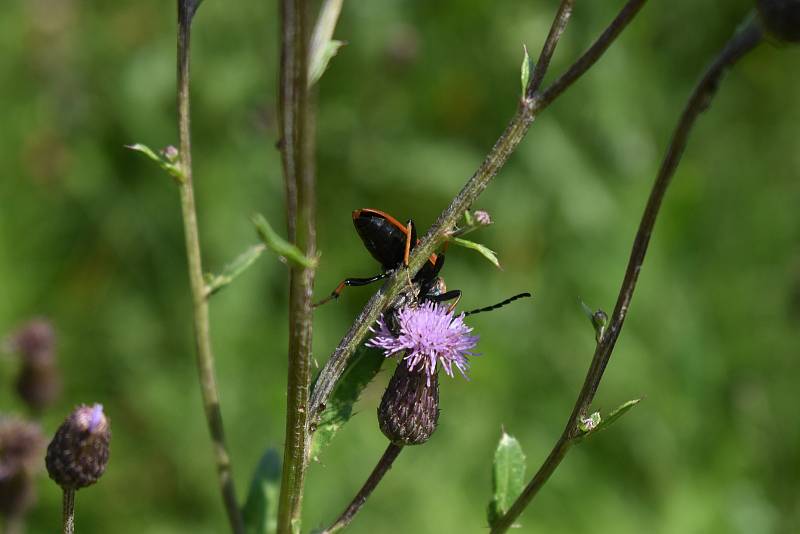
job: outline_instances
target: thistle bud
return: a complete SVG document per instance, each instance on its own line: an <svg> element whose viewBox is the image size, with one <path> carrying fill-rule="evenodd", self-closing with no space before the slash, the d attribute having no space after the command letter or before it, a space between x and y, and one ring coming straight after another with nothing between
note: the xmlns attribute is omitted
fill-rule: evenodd
<svg viewBox="0 0 800 534"><path fill-rule="evenodd" d="M41 453L44 447L45 441L40 428L37 424L16 419L0 418L0 515L8 519L22 516L35 501L35 490L33 482L33 475L41 468Z"/></svg>
<svg viewBox="0 0 800 534"><path fill-rule="evenodd" d="M487 211L481 210L476 210L473 214L475 220L478 225L485 226L492 224L492 220L490 215Z"/></svg>
<svg viewBox="0 0 800 534"><path fill-rule="evenodd" d="M67 418L58 429L47 450L46 465L50 478L64 489L78 489L96 483L105 470L109 458L110 422L103 412L102 404L94 404L93 406L79 405Z"/></svg>
<svg viewBox="0 0 800 534"><path fill-rule="evenodd" d="M389 440L398 445L416 445L426 442L434 432L438 423L439 409L438 372L430 377L420 369L410 370L405 361L400 361L384 394L378 410L378 417L380 429Z"/></svg>
<svg viewBox="0 0 800 534"><path fill-rule="evenodd" d="M781 40L791 42L800 42L800 0L757 0L757 9L764 25L768 32Z"/></svg>
<svg viewBox="0 0 800 534"><path fill-rule="evenodd" d="M55 338L55 334L51 323L45 319L34 319L29 322L18 329L12 336L12 345L20 354L24 362L30 362L49 363L54 359Z"/></svg>
<svg viewBox="0 0 800 534"><path fill-rule="evenodd" d="M472 350L478 342L478 336L471 335L472 329L463 323L464 314L456 317L446 306L439 306L429 301L419 306L408 305L392 312L389 318L381 317L367 345L382 349L387 357L397 354L404 354L385 392L378 410L379 425L384 434L394 443L400 445L422 444L429 439L437 426L439 412L438 375L439 367L451 378L455 369L465 376L469 368L468 357L476 354Z"/></svg>
<svg viewBox="0 0 800 534"><path fill-rule="evenodd" d="M51 323L44 319L34 319L19 329L12 337L12 345L19 354L22 364L16 382L16 389L23 401L36 413L40 412L51 405L59 397L61 390L61 379L55 360L55 334Z"/></svg>

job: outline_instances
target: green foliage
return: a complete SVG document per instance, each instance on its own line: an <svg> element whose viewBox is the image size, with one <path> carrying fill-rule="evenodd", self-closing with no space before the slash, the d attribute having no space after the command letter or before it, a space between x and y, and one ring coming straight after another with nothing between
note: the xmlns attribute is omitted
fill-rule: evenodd
<svg viewBox="0 0 800 534"><path fill-rule="evenodd" d="M277 512L281 473L281 458L276 448L268 448L259 461L254 472L245 504L242 510L247 534L272 534L276 532L277 522Z"/></svg>
<svg viewBox="0 0 800 534"><path fill-rule="evenodd" d="M600 412L594 412L587 418L579 423L579 428L584 433L574 439L579 442L586 438L591 436L600 431L606 429L618 420L632 408L638 404L643 399L633 399L624 403L613 410L605 417L601 417Z"/></svg>
<svg viewBox="0 0 800 534"><path fill-rule="evenodd" d="M174 147L169 154L166 149L160 154L155 153L152 149L145 145L137 143L132 145L127 145L126 148L139 152L145 155L150 159L158 164L162 169L168 173L179 183L184 182L186 178L180 165L176 163L178 154Z"/></svg>
<svg viewBox="0 0 800 534"><path fill-rule="evenodd" d="M492 496L488 508L487 516L490 527L500 517L505 514L522 491L525 485L526 458L517 439L504 432L503 433L495 451L492 469Z"/></svg>
<svg viewBox="0 0 800 534"><path fill-rule="evenodd" d="M33 314L51 316L58 331L58 360L66 394L41 423L52 432L76 402L102 402L115 426L109 468L100 483L77 496L79 534L221 533L227 530L197 385L178 188L146 158L121 147L138 139L160 148L176 141L174 6L161 0L98 2L9 0L0 19L0 100L5 105L0 136L0 339ZM571 453L523 517L525 534L606 532L618 534L660 533L797 532L800 428L796 423L800 305L800 163L797 146L800 103L799 48L763 46L731 71L691 138L658 220L623 332L598 393L597 405L612 407L635 392L648 395L641 411ZM404 453L347 533L431 532L474 532L485 522L490 458L497 444L496 428L505 423L525 445L530 471L542 461L562 429L596 344L574 302L578 294L595 307L613 303L652 180L684 100L701 71L751 7L745 0L650 2L594 69L535 121L527 138L479 201L496 221L478 236L502 257L503 272L462 247L450 246L442 275L450 287L464 290L459 308L470 309L531 289L537 301L468 318L481 339L469 382L442 378L440 427L427 445ZM318 84L318 269L315 298L326 296L344 276L370 276L379 270L353 229L349 211L368 205L414 221L423 234L481 162L517 107L520 88L520 41L535 59L558 3L447 0L439 2L345 2L335 36L348 42ZM214 272L254 243L249 213L261 213L286 237L275 108L278 34L275 2L203 2L192 27L192 107L193 167L204 268ZM211 300L211 323L225 427L241 499L266 443L282 443L285 424L287 278L284 264L261 259ZM328 523L360 486L387 443L373 417L384 388L380 373L353 409L360 410L309 473L304 528ZM622 2L577 2L544 86L593 40ZM375 288L348 288L338 300L314 311L314 354L323 364ZM45 476L37 479L38 501L28 518L28 533L52 532L60 517L61 493ZM0 357L0 412L25 413L15 395L16 359Z"/></svg>
<svg viewBox="0 0 800 534"><path fill-rule="evenodd" d="M207 295L212 295L228 285L237 277L250 267L261 255L267 246L263 244L252 245L230 263L226 265L221 273L216 275L209 273L206 276Z"/></svg>
<svg viewBox="0 0 800 534"><path fill-rule="evenodd" d="M307 267L311 267L315 266L317 262L317 258L309 258L304 255L300 249L280 236L272 227L263 215L257 214L252 217L252 221L256 228L258 235L266 246L281 257L300 266Z"/></svg>
<svg viewBox="0 0 800 534"><path fill-rule="evenodd" d="M528 52L527 46L523 45L524 54L520 70L521 74L521 96L524 97L529 83L530 73L532 69L532 62Z"/></svg>
<svg viewBox="0 0 800 534"><path fill-rule="evenodd" d="M364 389L377 374L385 358L380 350L369 348L362 345L355 353L348 363L346 370L334 391L322 414L311 444L310 455L311 459L318 460L323 449L328 446L341 427L352 417L353 407Z"/></svg>
<svg viewBox="0 0 800 534"><path fill-rule="evenodd" d="M475 250L496 267L500 269L500 264L496 253L484 245L461 238L456 237L451 239L451 242L468 249Z"/></svg>

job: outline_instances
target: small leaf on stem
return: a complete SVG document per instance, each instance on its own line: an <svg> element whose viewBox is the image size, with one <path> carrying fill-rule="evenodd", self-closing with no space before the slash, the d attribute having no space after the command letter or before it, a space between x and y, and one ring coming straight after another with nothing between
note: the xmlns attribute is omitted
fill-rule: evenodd
<svg viewBox="0 0 800 534"><path fill-rule="evenodd" d="M526 458L518 441L513 437L503 432L494 455L492 484L493 488L493 494L488 509L488 521L491 526L496 520L507 512L513 503L523 490L526 464Z"/></svg>
<svg viewBox="0 0 800 534"><path fill-rule="evenodd" d="M379 350L368 348L362 345L350 360L342 378L338 384L320 417L320 420L314 433L310 450L310 457L316 460L321 452L332 440L336 433L352 416L353 407L364 389L377 374L385 358Z"/></svg>
<svg viewBox="0 0 800 534"><path fill-rule="evenodd" d="M477 251L489 261L498 268L501 268L499 261L495 252L484 245L457 237L455 237L450 240L456 244L463 247Z"/></svg>
<svg viewBox="0 0 800 534"><path fill-rule="evenodd" d="M527 87L529 83L529 79L531 70L531 61L526 45L523 45L524 55L521 67L521 93L523 98L526 93Z"/></svg>
<svg viewBox="0 0 800 534"><path fill-rule="evenodd" d="M329 40L318 52L312 59L309 69L308 86L311 87L322 77L330 61L336 54L340 48L347 43L337 40Z"/></svg>
<svg viewBox="0 0 800 534"><path fill-rule="evenodd" d="M608 324L608 316L601 308L594 311L584 302L579 297L578 299L584 313L592 324L595 333L596 341L599 343L602 339Z"/></svg>
<svg viewBox="0 0 800 534"><path fill-rule="evenodd" d="M273 534L277 528L277 506L279 491L281 471L281 459L275 448L269 448L262 456L255 470L246 501L242 511L246 532L250 534Z"/></svg>
<svg viewBox="0 0 800 534"><path fill-rule="evenodd" d="M621 417L628 411L639 403L642 399L640 398L627 401L610 412L609 414L602 418L598 412L593 413L589 418L585 418L580 421L578 427L583 433L574 439L579 442L585 438L607 428Z"/></svg>
<svg viewBox="0 0 800 534"><path fill-rule="evenodd" d="M174 146L168 146L162 151L162 155L157 154L150 148L143 144L138 143L131 145L125 145L125 148L140 152L158 164L161 168L167 172L180 184L184 183L186 179L185 175L178 162L177 151Z"/></svg>
<svg viewBox="0 0 800 534"><path fill-rule="evenodd" d="M308 87L312 87L323 75L332 57L336 55L339 48L346 43L332 39L333 34L342 8L343 0L326 0L322 6L319 16L315 25L311 39L309 58Z"/></svg>
<svg viewBox="0 0 800 534"><path fill-rule="evenodd" d="M237 277L250 267L260 256L267 247L263 244L257 244L251 246L231 262L224 267L222 273L216 275L209 273L206 274L206 295L210 296L214 294L231 283Z"/></svg>
<svg viewBox="0 0 800 534"><path fill-rule="evenodd" d="M274 252L281 257L302 267L309 268L316 267L317 262L317 258L310 258L304 255L296 246L282 238L271 226L265 218L260 214L256 214L252 217L252 221L256 227L257 232L263 243Z"/></svg>

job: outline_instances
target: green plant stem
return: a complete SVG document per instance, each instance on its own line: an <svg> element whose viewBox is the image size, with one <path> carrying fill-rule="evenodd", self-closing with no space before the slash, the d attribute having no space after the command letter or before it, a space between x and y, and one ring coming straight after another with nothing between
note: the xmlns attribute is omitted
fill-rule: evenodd
<svg viewBox="0 0 800 534"><path fill-rule="evenodd" d="M63 534L74 534L74 517L75 495L75 489L69 488L63 488L63 497L62 504L63 502L62 515L62 528Z"/></svg>
<svg viewBox="0 0 800 534"><path fill-rule="evenodd" d="M237 502L230 459L225 442L218 390L215 376L213 355L210 336L209 311L203 274L192 175L190 129L190 73L189 64L191 19L198 4L189 0L178 0L178 112L179 134L179 162L185 179L179 185L189 275L192 297L196 355L202 399L209 431L211 436L220 489L232 532L239 534L244 532L242 517Z"/></svg>
<svg viewBox="0 0 800 534"><path fill-rule="evenodd" d="M464 213L485 189L520 143L538 114L547 107L561 94L597 62L610 45L635 16L647 0L629 0L617 16L595 42L566 72L544 91L522 98L514 116L483 162L449 206L440 216L415 249L409 260L408 274L413 276L433 252L446 240ZM392 301L407 282L406 274L400 268L369 301L325 365L319 376L310 400L311 428L315 427L328 399L354 351L360 344L380 314ZM564 8L559 10L545 46L550 51L542 56L548 59L540 62L542 70L538 77L543 78L552 53L563 28L559 29L566 21ZM310 442L311 436L310 432L306 438Z"/></svg>
<svg viewBox="0 0 800 534"><path fill-rule="evenodd" d="M359 491L348 506L336 520L325 530L320 534L332 534L346 527L350 523L388 471L397 457L403 449L403 446L392 443L390 443L366 481Z"/></svg>
<svg viewBox="0 0 800 534"><path fill-rule="evenodd" d="M762 32L752 16L748 23L741 28L729 41L707 69L690 96L677 125L653 186L635 237L626 271L610 323L597 346L583 385L564 429L550 453L538 471L506 514L494 523L491 534L499 534L510 528L558 466L581 431L578 426L580 419L585 416L597 390L622 328L636 285L657 216L665 194L686 146L690 132L700 114L708 108L725 71L760 43L762 39Z"/></svg>
<svg viewBox="0 0 800 534"><path fill-rule="evenodd" d="M315 183L313 123L308 86L308 2L300 0L281 0L280 4L281 48L279 91L279 112L280 144L286 192L288 239L310 259L316 256L315 203ZM277 533L288 534L299 529L308 443L305 438L308 433L308 409L312 348L312 302L315 267L291 263L289 277L289 336L286 426L284 456L277 522Z"/></svg>

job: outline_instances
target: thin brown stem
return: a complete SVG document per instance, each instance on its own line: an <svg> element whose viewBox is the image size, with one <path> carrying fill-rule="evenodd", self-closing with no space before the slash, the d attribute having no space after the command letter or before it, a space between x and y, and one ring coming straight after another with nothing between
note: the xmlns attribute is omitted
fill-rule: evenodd
<svg viewBox="0 0 800 534"><path fill-rule="evenodd" d="M281 140L280 144L286 191L288 239L310 258L316 256L315 203L315 171L313 157L313 119L308 88L308 2L301 0L281 0L280 5L281 37L281 51L279 93L279 124ZM289 534L298 527L301 513L307 450L308 407L312 349L312 299L315 268L291 264L289 275L289 334L286 433L277 529L279 534Z"/></svg>
<svg viewBox="0 0 800 534"><path fill-rule="evenodd" d="M504 131L478 169L416 247L409 260L408 274L413 276L433 252L444 243L465 212L494 178L520 143L539 112L548 107L565 88L573 83L600 58L612 42L631 21L645 0L630 0L601 36L577 62L560 78L548 89L531 97L524 97L520 102L515 114ZM312 422L311 428L315 427L318 419L355 349L362 341L380 314L406 284L406 273L400 268L369 301L323 368L311 396L310 411ZM310 442L311 436L310 431L306 439ZM543 70L540 76L546 75Z"/></svg>
<svg viewBox="0 0 800 534"><path fill-rule="evenodd" d="M690 132L700 114L708 108L725 71L760 43L762 39L762 33L757 23L752 19L733 36L707 69L692 93L682 113L653 186L636 235L626 271L610 323L597 346L583 385L564 429L549 455L533 478L506 514L495 522L491 529L492 534L504 533L521 514L558 466L581 431L578 425L581 418L585 416L592 401L621 331L638 279L656 219L665 194L686 146Z"/></svg>
<svg viewBox="0 0 800 534"><path fill-rule="evenodd" d="M224 504L232 531L237 534L245 532L242 517L237 502L230 459L225 441L210 335L209 312L202 267L201 252L194 194L191 157L190 118L190 40L191 20L199 2L190 0L178 0L178 88L179 160L183 177L179 185L192 300L197 364L202 398L207 422L212 441L220 488Z"/></svg>
<svg viewBox="0 0 800 534"><path fill-rule="evenodd" d="M63 505L62 510L62 528L63 534L74 534L75 527L74 523L75 493L75 489L69 488L63 488L63 497L62 501Z"/></svg>
<svg viewBox="0 0 800 534"><path fill-rule="evenodd" d="M602 34L572 66L540 95L538 102L539 106L546 107L556 99L594 65L643 7L647 0L629 0L623 7L618 14L606 28Z"/></svg>
<svg viewBox="0 0 800 534"><path fill-rule="evenodd" d="M552 56L571 15L574 3L574 0L562 0L542 49L526 91L527 97L532 98L539 89L549 66Z"/></svg>
<svg viewBox="0 0 800 534"><path fill-rule="evenodd" d="M391 442L362 487L348 506L336 520L321 534L332 534L344 528L350 523L374 490L391 467L394 461L402 450L403 446L392 443Z"/></svg>

